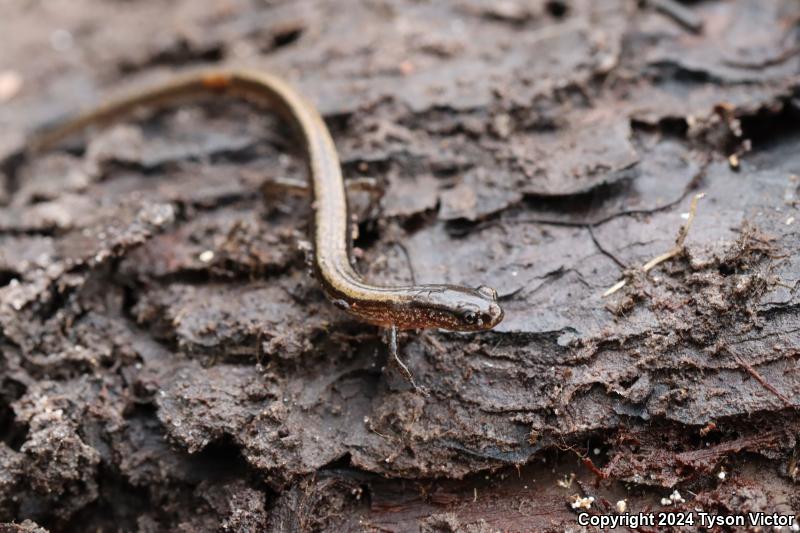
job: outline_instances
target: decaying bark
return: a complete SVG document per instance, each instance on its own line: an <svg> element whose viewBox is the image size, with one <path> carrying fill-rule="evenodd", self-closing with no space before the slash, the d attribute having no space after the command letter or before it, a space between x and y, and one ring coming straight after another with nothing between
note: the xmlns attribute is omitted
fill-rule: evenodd
<svg viewBox="0 0 800 533"><path fill-rule="evenodd" d="M203 530L560 531L578 528L571 504L578 495L595 497L591 512L611 512L625 498L628 511L655 510L677 489L684 497L667 508L798 513L800 370L800 149L800 4L792 0L687 1L677 13L669 3L614 0L289 2L66 2L6 3L0 21L0 152L3 156L0 237L0 517L9 531L126 530ZM198 102L140 116L25 162L15 156L28 130L80 107L199 65L263 67L290 79L319 106L333 131L347 178L376 177L385 191L379 207L358 196L358 266L370 280L462 283L497 287L507 318L490 333L413 332L401 337L401 355L428 396L420 394L390 365L378 330L355 322L329 304L306 268L302 246L309 208L304 198L264 196L262 186L274 178L305 178L281 124L240 102ZM705 193L680 253L645 273L641 266L672 248L695 194Z"/></svg>

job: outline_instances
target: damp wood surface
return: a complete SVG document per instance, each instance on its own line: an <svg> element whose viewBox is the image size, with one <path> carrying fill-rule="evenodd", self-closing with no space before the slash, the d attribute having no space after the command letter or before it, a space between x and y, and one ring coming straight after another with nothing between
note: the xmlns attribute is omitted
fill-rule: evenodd
<svg viewBox="0 0 800 533"><path fill-rule="evenodd" d="M0 5L0 388L0 519L2 531L578 531L575 499L594 497L590 513L610 513L624 499L629 512L672 510L800 513L800 231L800 4L793 0L668 2L535 0L418 2L408 0L155 2L50 0ZM310 209L306 198L268 193L272 181L306 177L287 131L276 118L240 102L209 100L143 113L19 164L25 133L100 101L199 67L266 69L288 80L318 106L333 134L347 180L376 179L381 199L351 187L358 270L374 282L445 282L496 287L507 318L487 333L407 332L400 336L400 354L426 395L421 395L388 360L380 330L356 322L327 302L304 259ZM674 248L694 196L703 193L680 252L645 273L641 266Z"/></svg>

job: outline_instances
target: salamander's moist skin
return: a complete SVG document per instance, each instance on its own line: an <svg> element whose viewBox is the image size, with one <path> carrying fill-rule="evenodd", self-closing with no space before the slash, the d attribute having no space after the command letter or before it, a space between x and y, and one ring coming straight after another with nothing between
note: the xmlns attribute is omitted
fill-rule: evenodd
<svg viewBox="0 0 800 533"><path fill-rule="evenodd" d="M333 299L337 305L366 322L385 327L395 327L399 329L412 329L435 328L457 331L478 331L490 329L499 323L505 315L497 302L496 292L491 288L483 286L474 289L451 285L419 285L400 288L380 288L376 295L370 298ZM384 291L388 291L391 297L385 298Z"/></svg>
<svg viewBox="0 0 800 533"><path fill-rule="evenodd" d="M211 71L187 74L162 84L107 103L34 136L29 144L29 154L52 146L61 140L90 126L105 125L122 117L141 106L161 107L200 95L226 94L246 99L274 111L292 126L307 158L314 213L314 270L328 297L338 306L363 321L382 326L403 329L436 328L460 331L490 330L502 320L503 314L493 289L481 286L475 289L451 285L374 286L368 283L356 272L351 263L348 213L344 185L335 145L323 120L315 109L284 81L265 73L242 71Z"/></svg>

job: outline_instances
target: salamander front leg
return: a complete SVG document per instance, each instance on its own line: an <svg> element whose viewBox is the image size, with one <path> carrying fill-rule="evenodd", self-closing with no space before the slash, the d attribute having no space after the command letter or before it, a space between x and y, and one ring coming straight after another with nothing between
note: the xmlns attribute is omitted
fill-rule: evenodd
<svg viewBox="0 0 800 533"><path fill-rule="evenodd" d="M414 388L416 390L428 397L428 393L423 389L417 385L410 370L404 362L400 358L398 352L398 335L396 326L392 326L388 331L388 345L390 358L399 368Z"/></svg>

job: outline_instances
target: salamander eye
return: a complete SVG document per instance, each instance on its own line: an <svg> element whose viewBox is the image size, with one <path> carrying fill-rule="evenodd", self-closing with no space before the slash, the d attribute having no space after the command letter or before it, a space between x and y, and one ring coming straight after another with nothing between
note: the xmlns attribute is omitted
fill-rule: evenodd
<svg viewBox="0 0 800 533"><path fill-rule="evenodd" d="M463 314L463 318L464 322L470 325L474 325L477 321L478 317L477 313L473 312L470 311Z"/></svg>
<svg viewBox="0 0 800 533"><path fill-rule="evenodd" d="M477 286L476 291L485 297L493 301L497 300L497 294L496 290L490 287L482 285L478 287Z"/></svg>

